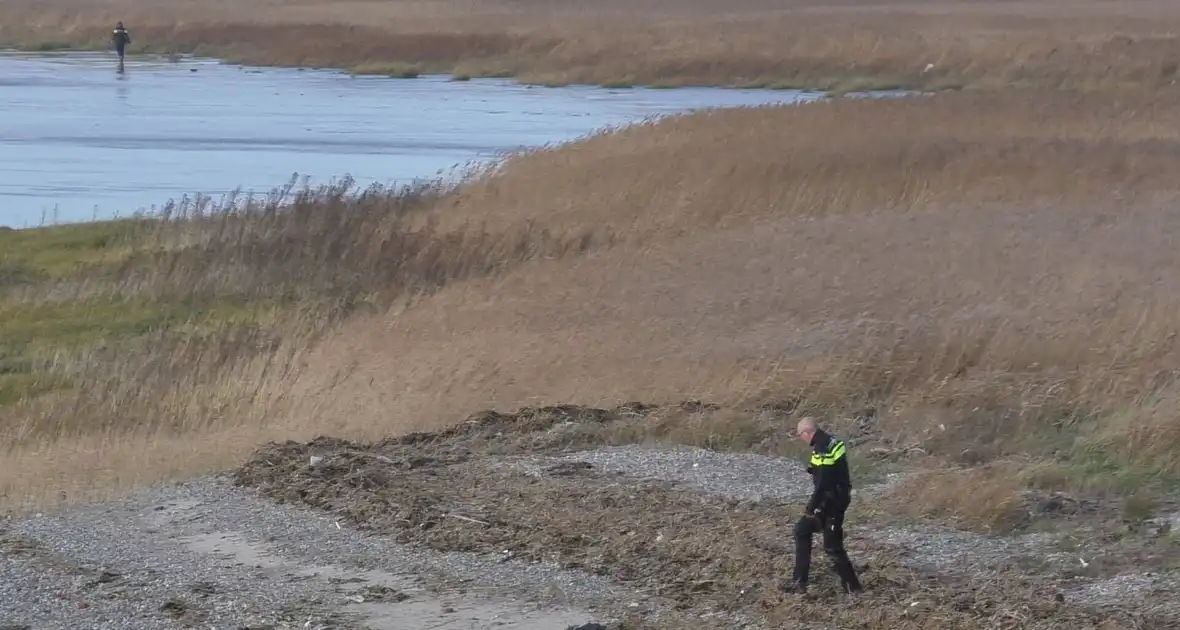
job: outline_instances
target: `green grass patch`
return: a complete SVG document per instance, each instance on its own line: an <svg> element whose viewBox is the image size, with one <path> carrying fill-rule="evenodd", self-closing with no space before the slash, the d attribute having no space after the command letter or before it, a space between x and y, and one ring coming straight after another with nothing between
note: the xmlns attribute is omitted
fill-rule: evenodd
<svg viewBox="0 0 1180 630"><path fill-rule="evenodd" d="M6 356L0 355L0 376L6 376L30 374L33 370L33 362L24 356Z"/></svg>
<svg viewBox="0 0 1180 630"><path fill-rule="evenodd" d="M282 306L277 301L267 300L249 301L227 297L201 302L189 300L166 301L102 297L76 301L19 303L0 306L0 380L0 406L13 403L25 396L34 396L69 385L56 370L51 372L44 357L99 347L119 347L131 349L150 334L165 331L182 335L193 335L226 323L260 322L267 314Z"/></svg>
<svg viewBox="0 0 1180 630"><path fill-rule="evenodd" d="M350 69L351 73L355 75L377 75L386 76L392 78L417 78L423 73L423 69L419 65L406 63L394 62L367 62L355 66Z"/></svg>
<svg viewBox="0 0 1180 630"><path fill-rule="evenodd" d="M114 220L101 222L0 231L0 290L10 285L30 282L44 276L51 278L62 278L87 267L121 264L132 252L132 238L141 222L134 220Z"/></svg>
<svg viewBox="0 0 1180 630"><path fill-rule="evenodd" d="M518 78L519 72L510 65L492 60L460 62L449 68L449 72L455 77L491 79L511 79Z"/></svg>
<svg viewBox="0 0 1180 630"><path fill-rule="evenodd" d="M621 78L602 82L601 87L608 89L630 89L636 87L636 82L634 78L630 76L626 76Z"/></svg>
<svg viewBox="0 0 1180 630"><path fill-rule="evenodd" d="M1083 452L1031 466L1020 475L1022 484L1029 488L1074 494L1121 497L1127 502L1128 517L1152 508L1146 506L1155 496L1169 493L1170 489L1180 486L1180 476L1144 464L1107 456L1099 452Z"/></svg>
<svg viewBox="0 0 1180 630"><path fill-rule="evenodd" d="M24 286L33 284L42 279L43 275L36 269L26 264L0 262L0 291L6 288Z"/></svg>
<svg viewBox="0 0 1180 630"><path fill-rule="evenodd" d="M165 304L99 298L75 302L22 304L0 308L0 347L57 346L71 346L109 339L144 334L164 325L187 321L201 314L202 306L187 303Z"/></svg>
<svg viewBox="0 0 1180 630"><path fill-rule="evenodd" d="M255 321L274 308L274 304L267 300L251 302L227 297L204 303L188 300L168 301L130 300L107 298L98 298L71 302L20 304L0 307L0 357L6 348L9 353L5 361L11 361L35 348L68 348L144 335L151 332L182 325L205 326L227 322ZM15 348L20 354L12 353Z"/></svg>
<svg viewBox="0 0 1180 630"><path fill-rule="evenodd" d="M121 220L14 230L0 230L0 407L68 385L62 377L38 368L37 352L44 349L62 350L104 339L117 339L139 334L189 314L193 309L188 305L155 305L114 300L108 298L77 301L39 300L13 293L17 289L51 290L57 283L79 277L84 272L98 267L123 264L131 255L137 221Z"/></svg>
<svg viewBox="0 0 1180 630"><path fill-rule="evenodd" d="M53 375L37 374L25 374L17 375L5 374L0 376L0 408L17 403L24 399L31 398L57 390L68 387L70 383L65 379Z"/></svg>

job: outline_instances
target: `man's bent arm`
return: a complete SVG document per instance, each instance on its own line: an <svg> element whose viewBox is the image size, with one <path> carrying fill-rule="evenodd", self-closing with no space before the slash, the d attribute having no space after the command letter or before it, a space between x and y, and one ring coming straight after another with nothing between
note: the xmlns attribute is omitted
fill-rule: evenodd
<svg viewBox="0 0 1180 630"><path fill-rule="evenodd" d="M844 457L846 447L842 441L833 441L829 451L817 457L819 461L815 463L815 473L817 477L817 483L807 506L807 513L812 513L817 509L822 509L824 501L829 494L834 494L836 490L835 475L835 467Z"/></svg>

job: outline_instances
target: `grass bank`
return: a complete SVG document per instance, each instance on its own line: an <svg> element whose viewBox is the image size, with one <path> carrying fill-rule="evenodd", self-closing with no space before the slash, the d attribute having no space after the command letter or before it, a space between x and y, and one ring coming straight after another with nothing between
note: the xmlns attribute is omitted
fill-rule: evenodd
<svg viewBox="0 0 1180 630"><path fill-rule="evenodd" d="M1164 492L1180 470L1177 456L1177 282L1165 271L1180 263L1170 241L1180 233L1175 212L1180 90L1072 95L1056 91L963 92L884 102L850 101L693 114L607 133L562 147L526 152L453 188L287 190L271 198L216 206L200 200L174 205L159 219L0 233L0 327L6 392L0 439L7 445L0 480L8 505L103 492L235 465L262 439L328 434L367 438L451 424L478 409L556 403L611 405L624 401L708 400L729 409L722 424L673 419L663 430L718 448L759 449L766 436L742 420L768 404L821 415L845 433L870 409L877 438L905 467L923 466L939 474L913 477L922 512L987 524L994 515L949 490L988 485L998 498L1033 486L1077 493Z"/></svg>
<svg viewBox="0 0 1180 630"><path fill-rule="evenodd" d="M263 199L229 199L219 205L203 198L170 203L159 215L140 219L0 231L0 428L9 454L22 452L53 468L73 459L57 449L67 443L105 451L134 439L190 441L194 435L240 422L246 406L266 405L265 379L297 368L298 356L325 330L358 312L386 310L429 294L449 282L494 272L535 256L559 256L588 245L590 241L562 239L531 231L443 233L414 218L444 198L442 184L357 190L347 182L316 188L289 186ZM41 472L6 460L4 497L18 479L31 484ZM59 474L42 480L45 486L73 483Z"/></svg>
<svg viewBox="0 0 1180 630"><path fill-rule="evenodd" d="M249 64L337 68L409 78L423 73L451 73L458 77L512 77L533 84L659 85L713 85L812 89L844 92L892 88L930 90L977 88L1045 87L1083 90L1149 88L1173 84L1180 66L1174 34L1180 26L1180 9L1151 2L1088 3L1071 0L995 4L953 0L913 3L863 0L833 4L816 0L718 2L714 0L606 2L587 10L582 2L493 1L474 7L464 2L355 2L270 0L244 5L225 2L179 2L149 6L122 0L13 0L0 9L0 44L30 49L107 48L109 24L122 19L132 30L134 52L193 53Z"/></svg>

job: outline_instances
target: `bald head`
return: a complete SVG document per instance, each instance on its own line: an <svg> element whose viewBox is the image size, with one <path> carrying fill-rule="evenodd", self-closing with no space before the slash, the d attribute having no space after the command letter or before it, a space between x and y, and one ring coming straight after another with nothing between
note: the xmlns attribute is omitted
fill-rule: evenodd
<svg viewBox="0 0 1180 630"><path fill-rule="evenodd" d="M810 416L806 416L798 421L797 426L797 436L805 442L810 443L818 429L818 425L815 418Z"/></svg>

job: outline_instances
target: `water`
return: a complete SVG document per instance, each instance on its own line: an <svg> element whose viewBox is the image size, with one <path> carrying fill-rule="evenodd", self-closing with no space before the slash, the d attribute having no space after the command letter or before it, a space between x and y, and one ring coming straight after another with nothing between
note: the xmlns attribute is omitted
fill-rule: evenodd
<svg viewBox="0 0 1180 630"><path fill-rule="evenodd" d="M701 107L759 105L822 98L820 94L770 90L549 88L522 86L507 80L450 81L448 77L429 77L410 80L353 76L337 71L250 68L197 59L129 59L121 74L112 54L0 54L0 225L16 227L124 216L191 194L221 195L236 188L260 194L287 183L295 172L321 184L349 175L362 187L371 183L399 184L442 174L453 167L523 147L567 141L608 126Z"/></svg>

